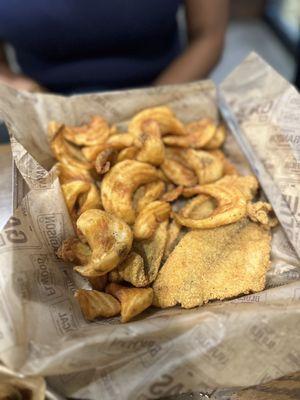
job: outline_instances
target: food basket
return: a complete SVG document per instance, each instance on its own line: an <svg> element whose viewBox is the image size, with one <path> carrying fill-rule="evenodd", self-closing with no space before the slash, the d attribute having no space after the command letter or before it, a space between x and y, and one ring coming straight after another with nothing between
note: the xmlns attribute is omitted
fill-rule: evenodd
<svg viewBox="0 0 300 400"><path fill-rule="evenodd" d="M219 398L227 390L255 385L298 371L300 367L299 329L300 325L300 260L299 231L300 163L299 158L300 130L300 94L263 60L253 53L229 75L217 90L210 80L182 85L66 97L52 95L21 93L4 86L0 86L0 117L7 125L10 135L15 166L14 183L14 213L0 234L0 360L17 377L45 377L47 384L63 397L91 399L154 399L190 392L201 392ZM55 171L46 132L49 121L56 120L75 125L86 121L92 115L99 114L121 127L140 109L163 104L169 105L184 123L202 117L218 118L218 107L231 131L225 146L227 154L243 173L252 171L257 177L280 222L273 236L272 247L272 264L267 276L267 286L264 291L230 300L213 302L199 308L184 310L177 308L149 311L140 319L122 325L116 318L89 323L84 320L73 294L76 288L85 286L85 281L55 255L63 239L72 235L73 230Z"/></svg>

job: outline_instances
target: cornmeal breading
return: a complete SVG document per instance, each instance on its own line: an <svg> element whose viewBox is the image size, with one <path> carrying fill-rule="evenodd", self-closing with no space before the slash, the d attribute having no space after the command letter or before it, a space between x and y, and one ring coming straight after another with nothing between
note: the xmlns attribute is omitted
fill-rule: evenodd
<svg viewBox="0 0 300 400"><path fill-rule="evenodd" d="M265 275L270 263L270 232L259 225L244 218L236 223L212 229L202 230L194 230L187 233L175 248L161 269L153 285L154 293L154 305L164 308L180 304L185 308L191 308L202 304L214 299L221 299L233 297L243 293L256 292L264 289L265 283Z"/></svg>

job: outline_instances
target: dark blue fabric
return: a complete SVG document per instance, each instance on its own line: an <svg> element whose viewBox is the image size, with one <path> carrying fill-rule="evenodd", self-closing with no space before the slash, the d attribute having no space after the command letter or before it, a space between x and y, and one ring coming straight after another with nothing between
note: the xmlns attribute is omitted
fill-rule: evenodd
<svg viewBox="0 0 300 400"><path fill-rule="evenodd" d="M6 126L3 122L0 121L0 144L3 143L8 143L9 141L9 136Z"/></svg>
<svg viewBox="0 0 300 400"><path fill-rule="evenodd" d="M0 39L11 43L16 50L17 58L23 72L51 90L59 92L78 92L140 86L150 84L155 78L176 56L180 51L176 14L181 0L0 0Z"/></svg>

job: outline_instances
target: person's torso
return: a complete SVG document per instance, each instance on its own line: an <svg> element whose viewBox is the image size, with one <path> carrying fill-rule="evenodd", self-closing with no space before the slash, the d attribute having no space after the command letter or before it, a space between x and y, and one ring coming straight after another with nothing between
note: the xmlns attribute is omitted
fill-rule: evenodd
<svg viewBox="0 0 300 400"><path fill-rule="evenodd" d="M176 13L181 0L66 0L0 0L0 39L9 42L15 47L18 60L24 72L52 90L64 91L73 90L89 90L107 88L136 86L150 83L165 66L172 60L179 50L179 44L176 20Z"/></svg>

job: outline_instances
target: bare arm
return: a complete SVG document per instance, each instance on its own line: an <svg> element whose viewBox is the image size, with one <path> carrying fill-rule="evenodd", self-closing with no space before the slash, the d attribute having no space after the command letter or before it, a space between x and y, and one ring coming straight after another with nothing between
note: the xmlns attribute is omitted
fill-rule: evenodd
<svg viewBox="0 0 300 400"><path fill-rule="evenodd" d="M5 84L19 90L36 91L41 91L42 89L37 82L34 81L30 78L22 74L18 74L12 71L10 67L4 50L4 46L2 42L0 42L0 84Z"/></svg>
<svg viewBox="0 0 300 400"><path fill-rule="evenodd" d="M217 63L222 52L227 23L229 5L228 0L185 0L186 6L186 11L187 25L189 44L185 51L166 68L158 77L154 84L164 84L183 83L199 79L205 78Z"/></svg>

